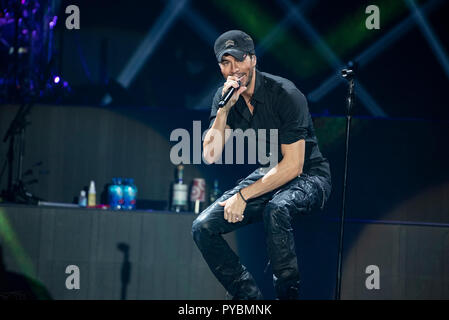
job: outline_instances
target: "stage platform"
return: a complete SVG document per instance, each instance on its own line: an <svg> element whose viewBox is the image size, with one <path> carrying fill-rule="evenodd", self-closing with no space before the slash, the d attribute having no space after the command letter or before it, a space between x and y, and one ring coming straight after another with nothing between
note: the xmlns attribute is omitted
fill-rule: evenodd
<svg viewBox="0 0 449 320"><path fill-rule="evenodd" d="M54 299L225 299L225 291L214 277L204 261L191 236L191 227L196 215L192 213L176 213L164 211L118 211L76 208L63 208L11 205L0 205L1 246L3 254L0 258L8 274L19 280L17 290L21 292L24 283L39 283L37 292L45 299L45 291ZM71 265L79 267L80 281L80 289L66 289L66 280L73 272L66 274L66 268ZM234 235L226 236L231 246L234 244Z"/></svg>

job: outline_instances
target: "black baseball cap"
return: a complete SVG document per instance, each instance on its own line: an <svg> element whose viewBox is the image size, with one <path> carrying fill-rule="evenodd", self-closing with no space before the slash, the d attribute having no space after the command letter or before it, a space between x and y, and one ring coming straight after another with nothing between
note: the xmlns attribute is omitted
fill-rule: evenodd
<svg viewBox="0 0 449 320"><path fill-rule="evenodd" d="M224 54L229 54L241 62L245 58L245 54L255 54L254 45L253 41L249 35L242 31L238 30L231 30L224 33L217 38L214 45L214 49L217 60L221 62Z"/></svg>

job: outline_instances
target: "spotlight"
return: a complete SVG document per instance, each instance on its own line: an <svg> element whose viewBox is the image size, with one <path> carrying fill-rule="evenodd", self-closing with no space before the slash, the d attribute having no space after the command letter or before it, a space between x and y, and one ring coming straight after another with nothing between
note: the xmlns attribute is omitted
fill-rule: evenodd
<svg viewBox="0 0 449 320"><path fill-rule="evenodd" d="M51 30L52 29L56 26L57 19L57 16L52 17L54 18L49 22L49 26Z"/></svg>

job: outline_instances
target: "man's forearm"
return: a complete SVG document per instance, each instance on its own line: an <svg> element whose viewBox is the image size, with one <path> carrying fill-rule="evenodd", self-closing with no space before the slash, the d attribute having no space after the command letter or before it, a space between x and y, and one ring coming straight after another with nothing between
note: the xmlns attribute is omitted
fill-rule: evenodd
<svg viewBox="0 0 449 320"><path fill-rule="evenodd" d="M220 108L217 113L214 123L210 130L206 134L203 145L203 151L204 157L207 162L212 163L216 161L221 154L224 147L225 141L225 130L227 119L228 113L222 108Z"/></svg>
<svg viewBox="0 0 449 320"><path fill-rule="evenodd" d="M246 200L258 197L279 187L283 185L298 176L301 172L298 171L298 167L294 165L290 164L283 159L274 167L270 170L261 178L251 185L246 187L241 190L242 195Z"/></svg>

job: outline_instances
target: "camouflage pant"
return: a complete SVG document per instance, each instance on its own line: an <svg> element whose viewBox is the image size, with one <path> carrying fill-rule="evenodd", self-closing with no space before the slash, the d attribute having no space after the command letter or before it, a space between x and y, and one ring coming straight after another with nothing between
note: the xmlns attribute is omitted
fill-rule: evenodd
<svg viewBox="0 0 449 320"><path fill-rule="evenodd" d="M241 189L260 179L266 172L262 169L257 169L248 176L238 182L237 186L227 191L218 199L201 213L193 223L192 228L192 236L212 272L229 293L237 299L258 299L262 298L260 291L251 275L241 263L238 257L223 238L222 235L233 231L246 225L263 220L268 254L273 272L273 283L279 299L294 299L298 298L299 280L299 274L292 226L291 222L294 215L301 214L307 214L314 210L323 208L331 192L331 184L330 180L320 176L313 176L306 174L302 174L280 187L253 199L248 200L244 213L244 220L234 223L230 223L224 219L224 208L218 204L234 195Z"/></svg>

